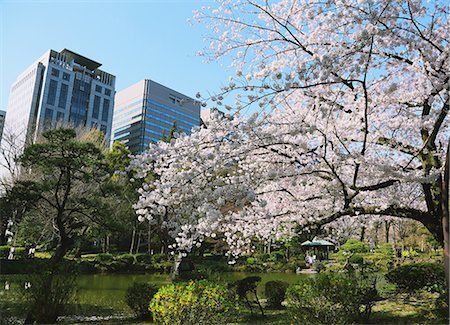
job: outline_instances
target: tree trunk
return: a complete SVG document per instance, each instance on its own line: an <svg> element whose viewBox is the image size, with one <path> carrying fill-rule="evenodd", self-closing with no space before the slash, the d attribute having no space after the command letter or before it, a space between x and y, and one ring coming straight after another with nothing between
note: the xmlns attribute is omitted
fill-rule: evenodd
<svg viewBox="0 0 450 325"><path fill-rule="evenodd" d="M385 221L385 239L386 243L389 243L389 237L390 225L391 227L390 221Z"/></svg>
<svg viewBox="0 0 450 325"><path fill-rule="evenodd" d="M148 226L147 241L148 242L147 249L147 253L150 254L151 252L151 225L149 220Z"/></svg>
<svg viewBox="0 0 450 325"><path fill-rule="evenodd" d="M110 249L110 235L108 235L110 234L106 235L105 240L105 245L106 253L109 253Z"/></svg>
<svg viewBox="0 0 450 325"><path fill-rule="evenodd" d="M362 226L361 231L360 237L360 241L364 241L366 227L364 226Z"/></svg>
<svg viewBox="0 0 450 325"><path fill-rule="evenodd" d="M133 228L131 239L129 254L133 254L134 246L135 242L136 228L134 225Z"/></svg>
<svg viewBox="0 0 450 325"><path fill-rule="evenodd" d="M447 303L449 303L449 296L450 292L449 287L449 274L450 270L449 261L449 220L450 222L449 213L449 204L450 198L449 193L450 171L450 141L447 148L446 160L443 179L442 188L442 200L443 198L442 207L442 220L444 248L444 261L446 278L447 290Z"/></svg>
<svg viewBox="0 0 450 325"><path fill-rule="evenodd" d="M138 240L136 249L135 254L138 254L140 249L141 239L141 231L138 231Z"/></svg>

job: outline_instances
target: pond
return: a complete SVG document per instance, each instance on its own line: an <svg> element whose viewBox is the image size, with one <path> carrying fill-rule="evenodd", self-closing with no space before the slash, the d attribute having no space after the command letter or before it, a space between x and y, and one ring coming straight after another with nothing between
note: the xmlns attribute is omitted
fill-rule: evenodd
<svg viewBox="0 0 450 325"><path fill-rule="evenodd" d="M78 288L74 302L70 308L71 320L77 319L82 320L94 316L102 316L129 317L133 314L125 302L125 297L126 289L134 282L150 282L159 286L170 283L170 276L163 274L96 274L92 275L80 275L77 280ZM311 275L288 273L256 273L234 272L212 274L212 278L222 281L230 282L250 276L260 276L262 280L258 287L258 294L260 298L264 298L264 286L266 282L274 280L281 280L291 283L295 283L300 279ZM1 284L0 291L0 304L10 303L19 299L17 293L20 288L24 286L27 279L27 275L0 275ZM10 286L10 290L5 290L4 285L7 280ZM73 317L74 315L81 316L81 318Z"/></svg>

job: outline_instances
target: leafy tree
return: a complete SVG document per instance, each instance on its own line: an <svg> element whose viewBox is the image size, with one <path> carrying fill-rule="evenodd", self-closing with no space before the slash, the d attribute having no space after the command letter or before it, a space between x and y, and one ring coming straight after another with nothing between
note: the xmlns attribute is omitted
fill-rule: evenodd
<svg viewBox="0 0 450 325"><path fill-rule="evenodd" d="M109 190L105 185L109 177L108 170L101 150L92 142L77 140L75 130L60 128L43 132L43 141L26 147L19 160L24 172L28 176L18 181L14 185L11 198L23 197L31 205L29 212L39 216L45 222L53 225L56 230L57 240L56 248L51 260L52 265L58 264L72 247L82 228L94 223L105 224L113 212L111 205L115 193Z"/></svg>

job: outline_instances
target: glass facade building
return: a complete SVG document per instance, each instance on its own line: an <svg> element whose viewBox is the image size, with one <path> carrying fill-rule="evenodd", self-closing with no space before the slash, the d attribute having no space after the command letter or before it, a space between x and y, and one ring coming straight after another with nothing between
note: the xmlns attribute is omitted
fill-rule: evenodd
<svg viewBox="0 0 450 325"><path fill-rule="evenodd" d="M132 153L140 153L147 149L150 143L159 141L164 135L168 135L174 123L178 131L190 134L193 127L200 125L200 103L193 99L174 90L164 86L151 80L145 79L121 91L117 92L115 99L115 104L112 131L112 141L123 141Z"/></svg>
<svg viewBox="0 0 450 325"><path fill-rule="evenodd" d="M11 88L8 104L5 125L5 129L15 133L18 143L24 143L28 141L34 141L39 134L46 129L60 125L91 128L97 128L105 133L108 142L111 134L112 117L115 89L115 76L100 70L101 64L95 61L69 50L65 49L59 52L50 49L18 77Z"/></svg>

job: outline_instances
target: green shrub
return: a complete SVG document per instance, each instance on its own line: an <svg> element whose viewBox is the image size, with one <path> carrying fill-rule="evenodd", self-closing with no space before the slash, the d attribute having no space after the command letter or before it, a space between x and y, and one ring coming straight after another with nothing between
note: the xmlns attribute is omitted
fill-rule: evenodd
<svg viewBox="0 0 450 325"><path fill-rule="evenodd" d="M362 265L364 262L364 257L359 254L353 254L349 257L348 261L349 263Z"/></svg>
<svg viewBox="0 0 450 325"><path fill-rule="evenodd" d="M168 260L168 256L165 254L153 254L155 255L151 255L151 259L154 264L166 262Z"/></svg>
<svg viewBox="0 0 450 325"><path fill-rule="evenodd" d="M288 288L286 293L286 297L288 312L293 324L345 324L345 315L341 306L336 307L334 303L326 297L320 288L316 287L314 281L308 280L293 285Z"/></svg>
<svg viewBox="0 0 450 325"><path fill-rule="evenodd" d="M390 249L391 252L392 250L392 255L387 248L385 251L384 248L376 249L373 253L369 253L364 255L364 263L372 265L373 268L379 271L381 270L386 271L389 269L393 262L393 250L390 244L386 244Z"/></svg>
<svg viewBox="0 0 450 325"><path fill-rule="evenodd" d="M134 255L130 254L121 254L123 255L118 255L115 257L115 261L116 260L127 266L130 266L135 263L135 259Z"/></svg>
<svg viewBox="0 0 450 325"><path fill-rule="evenodd" d="M265 285L265 295L267 299L268 306L275 308L279 308L282 307L282 302L284 301L285 297L286 291L289 285L290 284L284 281L268 281Z"/></svg>
<svg viewBox="0 0 450 325"><path fill-rule="evenodd" d="M340 248L340 250L344 252L357 253L364 253L369 252L369 246L367 243L354 239L348 239L345 244L343 244Z"/></svg>
<svg viewBox="0 0 450 325"><path fill-rule="evenodd" d="M282 251L274 251L270 253L269 261L270 260L274 262L276 262L283 261L285 259L284 252Z"/></svg>
<svg viewBox="0 0 450 325"><path fill-rule="evenodd" d="M389 261L393 259L394 255L394 250L391 243L382 243L375 249L374 253L382 255L384 259L389 260Z"/></svg>
<svg viewBox="0 0 450 325"><path fill-rule="evenodd" d="M97 254L97 257L96 255L95 260L102 263L107 262L112 262L114 258L112 254L105 254L101 253L103 254Z"/></svg>
<svg viewBox="0 0 450 325"><path fill-rule="evenodd" d="M135 282L131 286L127 288L125 299L127 304L135 313L139 317L145 319L151 319L151 313L149 309L149 305L151 300L158 290L158 288L154 285L149 283Z"/></svg>
<svg viewBox="0 0 450 325"><path fill-rule="evenodd" d="M402 257L408 258L412 258L411 259L418 256L419 255L418 252L412 249L408 250L404 250L402 253Z"/></svg>
<svg viewBox="0 0 450 325"><path fill-rule="evenodd" d="M242 267L240 270L240 271L249 272L264 272L267 268L263 263L262 261L254 257L249 257L245 259L246 260L240 263L242 263Z"/></svg>
<svg viewBox="0 0 450 325"><path fill-rule="evenodd" d="M14 255L13 253L14 259L22 259L27 257L28 255L28 251L23 247L14 247ZM11 246L0 246L0 259L8 259L9 254L10 252Z"/></svg>
<svg viewBox="0 0 450 325"><path fill-rule="evenodd" d="M16 259L20 259L27 258L28 256L28 251L23 247L16 247L14 253L14 258Z"/></svg>
<svg viewBox="0 0 450 325"><path fill-rule="evenodd" d="M25 322L27 324L55 324L58 317L64 314L67 305L72 298L76 290L76 272L71 263L65 262L51 269L41 269L36 273L29 275L29 279L31 287L24 291L25 297L30 307Z"/></svg>
<svg viewBox="0 0 450 325"><path fill-rule="evenodd" d="M185 325L204 324L225 324L229 319L233 313L235 306L234 302L230 300L227 289L221 285L215 284L203 280L201 281L173 284L161 287L152 300L150 304L150 309L156 322L169 325L181 324Z"/></svg>
<svg viewBox="0 0 450 325"><path fill-rule="evenodd" d="M299 283L288 288L286 298L289 313L294 323L321 324L341 324L355 322L367 322L370 317L372 309L376 301L380 300L376 287L377 276L366 276L356 273L323 273L311 278L304 279Z"/></svg>
<svg viewBox="0 0 450 325"><path fill-rule="evenodd" d="M0 246L0 259L7 259L9 255L10 250L10 246Z"/></svg>
<svg viewBox="0 0 450 325"><path fill-rule="evenodd" d="M148 264L152 264L152 255L148 254L137 254L136 257L136 261L139 263Z"/></svg>
<svg viewBox="0 0 450 325"><path fill-rule="evenodd" d="M388 272L386 278L392 283L396 284L396 285L400 291L413 292L421 289L425 289L430 291L441 292L443 287L445 288L445 273L444 266L440 263L416 263L412 264L404 264Z"/></svg>
<svg viewBox="0 0 450 325"><path fill-rule="evenodd" d="M313 266L314 270L318 273L320 273L326 270L326 267L324 263L322 262L318 261L313 264Z"/></svg>
<svg viewBox="0 0 450 325"><path fill-rule="evenodd" d="M255 299L255 302L258 306L261 312L262 316L264 316L264 312L260 303L259 299L257 295L257 287L260 281L261 281L261 277L257 276L252 276L239 280L235 281L228 286L231 292L231 296L233 296L233 293L237 296L240 301L248 306L253 315L253 311L250 298L248 297L251 295L253 295Z"/></svg>
<svg viewBox="0 0 450 325"><path fill-rule="evenodd" d="M152 255L152 267L160 271L161 272L170 272L173 266L173 262L172 262L168 260L168 256L165 254L156 254Z"/></svg>
<svg viewBox="0 0 450 325"><path fill-rule="evenodd" d="M257 261L256 258L252 257L248 257L246 260L246 263L251 265L256 264Z"/></svg>

